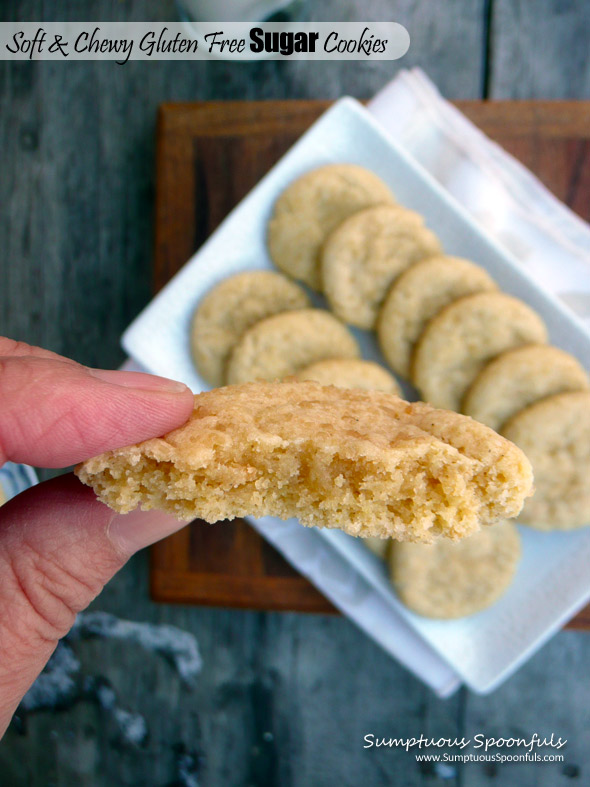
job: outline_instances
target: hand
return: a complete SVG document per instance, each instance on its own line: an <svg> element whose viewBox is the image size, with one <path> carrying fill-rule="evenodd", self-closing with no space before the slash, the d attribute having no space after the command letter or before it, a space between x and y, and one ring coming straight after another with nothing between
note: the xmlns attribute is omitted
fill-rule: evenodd
<svg viewBox="0 0 590 787"><path fill-rule="evenodd" d="M70 629L77 613L86 607L133 553L182 527L183 523L160 512L133 512L121 517L96 500L92 490L84 486L70 473L29 489L0 508L0 736L4 733L18 704L51 655L59 639ZM193 411L193 396L185 385L141 373L93 370L50 352L0 337L0 465L9 460L51 468L68 466L102 452L157 436L183 424Z"/></svg>

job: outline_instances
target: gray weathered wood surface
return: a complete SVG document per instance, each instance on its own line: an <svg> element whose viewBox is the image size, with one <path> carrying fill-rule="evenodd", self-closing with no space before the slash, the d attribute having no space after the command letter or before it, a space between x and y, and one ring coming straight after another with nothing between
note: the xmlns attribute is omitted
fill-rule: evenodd
<svg viewBox="0 0 590 787"><path fill-rule="evenodd" d="M172 624L197 636L204 666L192 688L185 686L167 661L134 645L101 638L71 643L80 664L79 680L98 676L115 690L119 707L144 716L148 732L137 744L120 735L113 714L86 688L70 709L33 712L12 728L0 745L0 785L17 785L272 785L289 786L450 784L560 785L590 783L590 637L582 633L560 633L496 693L483 699L463 691L447 701L440 701L347 622L337 618L160 606L148 601L146 555L139 555L112 582L92 607L132 620ZM345 93L367 98L401 67L420 64L451 98L590 98L589 10L586 0L449 0L445 1L327 0L310 13L322 19L394 18L407 26L413 39L409 55L400 63L371 65L333 63L269 63L234 66L218 62L188 63L38 63L0 64L0 332L63 353L90 365L116 367L124 357L117 343L123 328L150 298L155 116L159 102L175 100L335 97ZM554 734L568 738L564 764L452 765L443 770L419 764L402 750L362 750L364 733L392 736L426 735L453 737L483 732L491 736ZM174 19L172 2L28 0L2 3L2 19Z"/></svg>

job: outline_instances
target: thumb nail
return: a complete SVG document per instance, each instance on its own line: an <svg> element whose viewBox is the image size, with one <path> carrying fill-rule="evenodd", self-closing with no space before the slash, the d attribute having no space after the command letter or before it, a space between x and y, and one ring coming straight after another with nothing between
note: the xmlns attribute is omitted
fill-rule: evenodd
<svg viewBox="0 0 590 787"><path fill-rule="evenodd" d="M189 522L180 520L159 510L144 511L137 509L127 514L118 514L112 519L107 532L108 537L119 552L130 556L141 549L154 543L183 528Z"/></svg>
<svg viewBox="0 0 590 787"><path fill-rule="evenodd" d="M89 374L97 379L107 383L133 389L166 393L185 393L189 388L183 383L166 378L140 372L94 369L89 369Z"/></svg>

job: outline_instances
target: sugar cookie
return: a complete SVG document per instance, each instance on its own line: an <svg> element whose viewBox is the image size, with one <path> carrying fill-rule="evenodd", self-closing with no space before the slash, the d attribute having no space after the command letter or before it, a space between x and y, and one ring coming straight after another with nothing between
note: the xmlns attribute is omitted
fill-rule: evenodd
<svg viewBox="0 0 590 787"><path fill-rule="evenodd" d="M299 380L312 380L324 385L333 385L344 388L357 388L367 390L376 390L398 395L402 392L397 382L391 374L379 364L371 361L356 359L330 359L311 364L296 375Z"/></svg>
<svg viewBox="0 0 590 787"><path fill-rule="evenodd" d="M312 363L331 358L357 358L360 353L356 340L345 326L327 311L320 309L303 309L297 311L283 312L258 322L245 332L230 354L227 369L227 382L231 384L260 380L277 380L295 374Z"/></svg>
<svg viewBox="0 0 590 787"><path fill-rule="evenodd" d="M519 299L497 292L485 292L461 298L443 309L427 325L417 344L413 360L413 380L425 401L442 408L460 410L464 395L486 363L502 352L525 344L546 342L547 336L546 328L540 316Z"/></svg>
<svg viewBox="0 0 590 787"><path fill-rule="evenodd" d="M534 470L536 492L526 504L519 519L524 523L541 530L567 530L590 524L590 393L585 391L558 394L537 402L524 409L508 421L502 429L502 433L521 447L531 462Z"/></svg>
<svg viewBox="0 0 590 787"><path fill-rule="evenodd" d="M353 535L428 541L441 535L459 539L500 518L517 515L532 486L531 466L521 450L483 425L458 414L436 410L421 403L410 404L388 393L321 386L313 381L234 385L196 395L193 415L185 425L165 436L107 453L83 463L76 471L80 480L92 486L101 500L121 513L138 507L163 509L181 518L201 518L210 522L247 515L298 518L304 525L339 528Z"/></svg>
<svg viewBox="0 0 590 787"><path fill-rule="evenodd" d="M528 345L501 354L487 365L474 380L465 397L462 410L466 414L498 431L504 423L525 407L548 396L569 391L587 390L590 386L588 375L576 358L563 350L549 345Z"/></svg>
<svg viewBox="0 0 590 787"><path fill-rule="evenodd" d="M224 280L214 288L201 300L194 314L191 331L191 346L194 360L200 373L213 387L225 383L225 366L230 352L246 329L262 319L277 313L309 307L310 303L306 293L296 284L281 274L270 271L257 270L241 273Z"/></svg>
<svg viewBox="0 0 590 787"><path fill-rule="evenodd" d="M321 268L323 288L331 309L343 321L361 328L370 329L375 327L378 313L389 288L399 275L412 265L441 251L440 241L424 224L423 216L395 205L379 205L356 213L341 224L328 236L321 252Z"/></svg>
<svg viewBox="0 0 590 787"><path fill-rule="evenodd" d="M381 179L371 171L359 166L350 164L331 164L307 172L292 183L277 199L268 228L268 244L270 255L277 267L294 278L303 281L315 289L321 289L319 262L320 249L326 238L341 222L359 210L374 205L393 202L394 198L389 189Z"/></svg>
<svg viewBox="0 0 590 787"><path fill-rule="evenodd" d="M508 588L516 572L520 556L520 539L517 529L512 523L504 521L485 528L458 542L441 539L432 544L404 543L392 542L390 556L390 569L392 581L403 603L417 614L431 618L448 619L463 617L480 611L492 605Z"/></svg>
<svg viewBox="0 0 590 787"><path fill-rule="evenodd" d="M497 286L483 268L463 258L440 255L416 263L400 275L389 291L378 317L377 327L379 344L386 360L395 372L406 378L410 377L412 355L416 343L423 332L428 321L446 306L459 298L480 292L496 290Z"/></svg>

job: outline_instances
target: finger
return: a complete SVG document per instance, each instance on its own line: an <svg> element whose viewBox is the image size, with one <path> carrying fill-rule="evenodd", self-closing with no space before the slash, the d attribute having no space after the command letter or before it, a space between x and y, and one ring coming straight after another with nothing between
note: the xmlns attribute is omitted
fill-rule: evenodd
<svg viewBox="0 0 590 787"><path fill-rule="evenodd" d="M39 485L18 496L0 508L0 689L0 736L6 727L18 704L49 658L59 640L71 627L77 613L89 604L135 551L183 527L184 523L159 511L136 511L124 516L118 515L96 500L92 490L84 486L72 475L68 474Z"/></svg>
<svg viewBox="0 0 590 787"><path fill-rule="evenodd" d="M64 359L14 356L0 358L0 463L9 460L46 467L64 467L110 449L127 445L163 434L179 426L187 420L193 409L193 397L189 389L183 384L150 375L134 372L93 370Z"/></svg>
<svg viewBox="0 0 590 787"><path fill-rule="evenodd" d="M61 356L51 351L6 337L0 336L0 357L5 357L9 356L18 357L34 357L58 360L75 364L76 362L70 359Z"/></svg>

